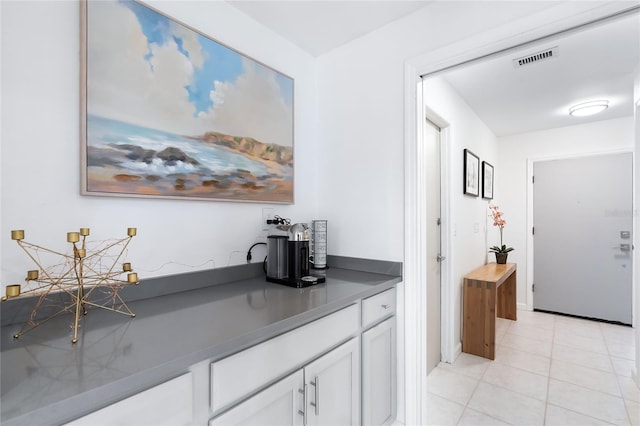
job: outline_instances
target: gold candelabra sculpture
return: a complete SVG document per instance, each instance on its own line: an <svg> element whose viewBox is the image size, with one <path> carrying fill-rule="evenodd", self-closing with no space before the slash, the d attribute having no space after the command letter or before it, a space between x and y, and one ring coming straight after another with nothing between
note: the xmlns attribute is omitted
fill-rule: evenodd
<svg viewBox="0 0 640 426"><path fill-rule="evenodd" d="M29 270L25 279L25 289L19 284L6 285L6 295L1 298L2 302L17 297L28 295L37 296L37 300L28 320L13 337L17 339L23 334L64 313L74 314L72 343L77 343L80 315L88 315L87 306L99 308L134 317L135 315L120 296L119 291L124 285L137 285L139 282L137 274L132 270L131 263L125 262L121 267L117 266L124 255L131 240L137 233L136 228L127 228L127 238L105 242L93 250L89 250L86 238L90 233L90 228L80 228L79 232L67 232L67 241L73 245L71 254L61 253L24 241L24 230L11 230L11 237L25 252L30 259L37 265L38 269ZM70 297L51 315L42 320L38 319L38 310L50 302L53 295L65 294ZM46 269L40 261L40 252L62 257L63 263ZM125 281L118 278L126 273ZM113 252L117 248L121 249L114 256Z"/></svg>

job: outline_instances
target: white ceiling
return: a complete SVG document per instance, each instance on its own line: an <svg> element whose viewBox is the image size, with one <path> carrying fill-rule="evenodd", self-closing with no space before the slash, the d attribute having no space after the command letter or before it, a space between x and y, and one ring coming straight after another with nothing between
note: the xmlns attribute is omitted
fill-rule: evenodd
<svg viewBox="0 0 640 426"><path fill-rule="evenodd" d="M288 0L283 1L259 0L252 1L238 0L227 0L227 2L309 53L316 57L364 35L402 17L410 14L428 5L430 1L423 0L411 1L398 0L390 1L343 0L339 1Z"/></svg>
<svg viewBox="0 0 640 426"><path fill-rule="evenodd" d="M640 20L637 14L547 40L509 54L476 63L444 74L445 79L450 83L482 120L497 136L501 136L572 125L633 115L633 69L640 61ZM583 102L602 99L608 100L610 107L605 111L592 117L573 117L568 114L570 106ZM513 59L539 52L557 46L559 56L517 68L512 63Z"/></svg>
<svg viewBox="0 0 640 426"><path fill-rule="evenodd" d="M629 17L610 21L530 46L504 56L484 60L441 74L447 80L497 136L501 136L633 115L633 69L640 61L640 16L636 14ZM381 27L429 5L430 1L361 1L357 0L335 1L261 1L227 0L230 4L314 56L319 56ZM572 104L595 99L606 99L610 101L610 108L597 116L579 118L568 116L568 109ZM511 59L534 53L550 47L559 47L559 57L515 69Z"/></svg>

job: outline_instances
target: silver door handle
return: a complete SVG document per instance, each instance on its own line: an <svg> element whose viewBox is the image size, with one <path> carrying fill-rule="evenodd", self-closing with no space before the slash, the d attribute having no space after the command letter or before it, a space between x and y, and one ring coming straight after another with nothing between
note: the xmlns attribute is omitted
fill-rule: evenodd
<svg viewBox="0 0 640 426"><path fill-rule="evenodd" d="M624 252L632 251L631 250L631 245L629 244L620 244L619 249Z"/></svg>
<svg viewBox="0 0 640 426"><path fill-rule="evenodd" d="M441 262L447 259L446 258L445 256L441 256L439 253L436 258L437 262Z"/></svg>
<svg viewBox="0 0 640 426"><path fill-rule="evenodd" d="M303 416L303 422L306 426L307 422L307 387L305 384L304 389L298 389L298 392L302 394L303 396L303 403L304 411L302 410L298 410L298 414L302 416Z"/></svg>
<svg viewBox="0 0 640 426"><path fill-rule="evenodd" d="M318 416L319 414L319 379L316 375L315 380L316 381L311 381L310 383L313 387L314 385L315 393L315 400L314 402L310 402L310 405L314 407L315 409L315 415Z"/></svg>

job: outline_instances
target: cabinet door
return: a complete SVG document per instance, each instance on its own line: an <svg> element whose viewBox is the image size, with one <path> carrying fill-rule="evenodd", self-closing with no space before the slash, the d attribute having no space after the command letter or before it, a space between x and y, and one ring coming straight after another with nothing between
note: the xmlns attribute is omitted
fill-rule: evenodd
<svg viewBox="0 0 640 426"><path fill-rule="evenodd" d="M261 392L234 407L228 411L210 420L209 426L224 425L230 425L299 426L303 426L303 389L304 383L302 369L283 379Z"/></svg>
<svg viewBox="0 0 640 426"><path fill-rule="evenodd" d="M368 426L373 425L381 425L392 422L395 418L396 404L396 331L395 318L390 318L362 334L362 381L363 397L362 408L363 424Z"/></svg>
<svg viewBox="0 0 640 426"><path fill-rule="evenodd" d="M307 422L308 426L319 425L358 425L360 418L360 387L359 360L360 356L359 345L359 338L354 338L306 366L304 370L307 393Z"/></svg>

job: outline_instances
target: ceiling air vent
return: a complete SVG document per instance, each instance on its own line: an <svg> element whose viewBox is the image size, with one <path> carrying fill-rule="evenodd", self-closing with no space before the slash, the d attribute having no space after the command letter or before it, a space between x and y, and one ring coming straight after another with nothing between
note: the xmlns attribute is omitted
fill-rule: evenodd
<svg viewBox="0 0 640 426"><path fill-rule="evenodd" d="M513 59L513 64L515 68L517 68L539 62L555 58L559 56L559 50L557 46L542 51L519 58Z"/></svg>

